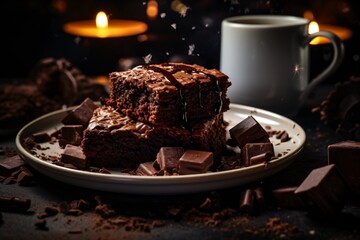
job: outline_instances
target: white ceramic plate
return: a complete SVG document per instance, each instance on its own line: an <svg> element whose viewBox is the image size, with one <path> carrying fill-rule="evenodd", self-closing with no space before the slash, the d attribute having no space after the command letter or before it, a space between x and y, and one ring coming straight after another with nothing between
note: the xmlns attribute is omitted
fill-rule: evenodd
<svg viewBox="0 0 360 240"><path fill-rule="evenodd" d="M279 143L280 141L274 137L270 138L274 145L276 157L279 154L283 155L271 161L266 165L262 164L230 170L217 172L211 172L200 174L173 176L137 176L119 172L114 169L110 169L111 174L105 174L79 170L75 170L59 166L39 158L27 151L22 144L23 139L37 132L44 132L53 133L56 129L60 129L62 125L61 121L72 108L56 111L45 115L36 119L25 126L19 131L16 137L16 146L19 153L24 159L29 164L35 169L47 176L66 183L87 188L99 190L123 193L155 195L168 194L183 194L228 188L260 180L266 177L274 174L290 164L296 155L300 152L304 145L306 138L304 130L295 122L285 117L271 112L242 105L230 104L230 110L225 113L224 118L229 124L228 130L251 114L262 126L270 126L272 130L286 130L291 138L290 141ZM48 149L43 151L48 155L60 156L63 150L56 144L48 144Z"/></svg>

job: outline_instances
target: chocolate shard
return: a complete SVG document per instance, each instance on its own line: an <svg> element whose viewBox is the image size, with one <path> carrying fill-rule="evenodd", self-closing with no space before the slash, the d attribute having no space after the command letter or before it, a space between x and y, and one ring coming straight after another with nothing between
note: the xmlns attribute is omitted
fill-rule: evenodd
<svg viewBox="0 0 360 240"><path fill-rule="evenodd" d="M254 194L255 201L257 205L257 206L260 210L265 208L265 200L264 193L262 187L257 187L253 190Z"/></svg>
<svg viewBox="0 0 360 240"><path fill-rule="evenodd" d="M158 170L155 169L153 165L153 162L144 162L146 163L141 163L136 170L136 174L138 175L147 176L154 176L158 174Z"/></svg>
<svg viewBox="0 0 360 240"><path fill-rule="evenodd" d="M63 153L61 157L61 161L64 163L73 165L77 168L82 169L86 169L88 166L85 154L83 152L81 147L68 144L67 144Z"/></svg>
<svg viewBox="0 0 360 240"><path fill-rule="evenodd" d="M31 204L31 199L19 197L10 197L0 196L0 211L11 212L25 212L30 208Z"/></svg>
<svg viewBox="0 0 360 240"><path fill-rule="evenodd" d="M254 205L254 201L253 190L251 189L246 189L241 193L240 202L240 210L248 213L252 211Z"/></svg>
<svg viewBox="0 0 360 240"><path fill-rule="evenodd" d="M295 186L291 186L287 187L284 187L272 190L272 195L277 206L283 208L288 209L305 210L305 205L303 201L295 194L295 190L299 187Z"/></svg>
<svg viewBox="0 0 360 240"><path fill-rule="evenodd" d="M39 133L35 133L31 135L31 136L35 143L41 143L48 142L51 140L51 136L48 133L44 132L37 132Z"/></svg>
<svg viewBox="0 0 360 240"><path fill-rule="evenodd" d="M176 169L178 166L179 161L180 157L184 154L185 150L183 147L162 147L157 155L157 157L156 161L158 164L161 170L163 170L172 173L174 169Z"/></svg>
<svg viewBox="0 0 360 240"><path fill-rule="evenodd" d="M350 188L353 196L354 197L360 199L360 142L352 141L342 141L328 146L328 164L334 164Z"/></svg>
<svg viewBox="0 0 360 240"><path fill-rule="evenodd" d="M295 193L298 197L302 199L308 209L313 212L320 213L326 215L335 215L341 211L343 207L347 200L348 194L348 187L346 183L336 168L334 164L329 165L312 170L310 173L301 184L295 191Z"/></svg>
<svg viewBox="0 0 360 240"><path fill-rule="evenodd" d="M213 154L212 152L193 150L187 150L181 157L179 160L179 166L178 173L181 175L190 174L203 173L209 170L213 163Z"/></svg>
<svg viewBox="0 0 360 240"><path fill-rule="evenodd" d="M92 116L93 112L97 107L93 101L89 98L86 98L82 103L71 111L70 112L61 122L66 125L77 125L79 124L86 128Z"/></svg>
<svg viewBox="0 0 360 240"><path fill-rule="evenodd" d="M63 148L68 144L79 146L81 145L83 130L83 125L66 125L61 128L61 136L59 140L59 143L62 148Z"/></svg>
<svg viewBox="0 0 360 240"><path fill-rule="evenodd" d="M273 156L275 155L274 150L273 144L270 142L265 142L263 143L249 143L245 144L241 152L241 157L242 157L241 161L244 166L248 166L261 163L266 161L270 161Z"/></svg>
<svg viewBox="0 0 360 240"><path fill-rule="evenodd" d="M19 155L17 155L3 159L0 160L0 175L5 176L9 176L15 171L19 169L20 169L20 167L25 165L25 163Z"/></svg>
<svg viewBox="0 0 360 240"><path fill-rule="evenodd" d="M265 129L257 122L253 116L249 116L243 120L229 130L231 138L236 141L237 145L242 149L246 143L267 142L269 142L269 135Z"/></svg>

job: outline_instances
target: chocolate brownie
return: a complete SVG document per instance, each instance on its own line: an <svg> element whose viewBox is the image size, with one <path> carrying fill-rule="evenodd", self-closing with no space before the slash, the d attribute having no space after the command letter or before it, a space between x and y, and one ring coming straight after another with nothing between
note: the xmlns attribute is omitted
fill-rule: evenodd
<svg viewBox="0 0 360 240"><path fill-rule="evenodd" d="M140 122L116 111L113 107L104 105L95 110L87 128L84 132L84 137L82 143L84 153L91 166L135 168L141 163L154 161L161 147L181 147L214 152L214 164L219 163L224 149L226 148L226 124L223 120L223 114L218 114L208 119L192 123L192 129L174 126L157 126L147 123Z"/></svg>
<svg viewBox="0 0 360 240"><path fill-rule="evenodd" d="M229 100L226 94L228 88L231 84L227 76L218 70L214 69L207 69L201 66L195 64L173 63L164 63L149 65L139 66L127 71L117 72L113 72L109 74L110 84L110 98L108 103L124 114L139 121L149 123L156 125L186 126L189 122L199 119L211 118L229 109Z"/></svg>

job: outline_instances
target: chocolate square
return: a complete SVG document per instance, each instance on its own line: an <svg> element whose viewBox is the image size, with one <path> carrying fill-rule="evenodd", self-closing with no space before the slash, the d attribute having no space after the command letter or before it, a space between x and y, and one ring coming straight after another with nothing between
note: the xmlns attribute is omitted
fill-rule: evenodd
<svg viewBox="0 0 360 240"><path fill-rule="evenodd" d="M245 144L241 152L241 160L243 165L246 166L257 164L268 161L274 156L274 148L272 143L270 142L265 142L263 143L249 143Z"/></svg>
<svg viewBox="0 0 360 240"><path fill-rule="evenodd" d="M12 173L13 172L19 169L20 169L20 167L25 165L25 163L19 155L17 155L3 159L0 160L0 175L6 176L10 176Z"/></svg>
<svg viewBox="0 0 360 240"><path fill-rule="evenodd" d="M243 120L236 125L232 128L229 131L231 138L236 142L238 146L242 149L246 143L267 142L269 142L269 136L266 130L257 122L253 116L249 116Z"/></svg>
<svg viewBox="0 0 360 240"><path fill-rule="evenodd" d="M162 147L157 155L156 163L157 162L161 170L165 170L171 173L173 172L173 169L177 169L180 157L184 154L185 150L183 147Z"/></svg>
<svg viewBox="0 0 360 240"><path fill-rule="evenodd" d="M158 171L154 168L153 163L154 162L144 162L146 163L141 163L136 170L136 174L138 175L147 176L154 176L158 174Z"/></svg>
<svg viewBox="0 0 360 240"><path fill-rule="evenodd" d="M352 141L345 141L333 144L328 146L328 164L334 164L342 175L344 179L347 183L354 194L358 197L360 197L360 142Z"/></svg>
<svg viewBox="0 0 360 240"><path fill-rule="evenodd" d="M63 153L61 157L61 161L64 163L71 164L80 169L86 169L88 166L86 159L86 157L81 147L68 144L67 144Z"/></svg>
<svg viewBox="0 0 360 240"><path fill-rule="evenodd" d="M327 215L334 215L338 213L343 207L347 200L348 194L348 187L345 182L341 175L338 171L334 164L329 165L312 170L310 173L301 184L295 191L295 193L305 204L311 211L318 212Z"/></svg>
<svg viewBox="0 0 360 240"><path fill-rule="evenodd" d="M59 140L59 143L62 148L66 146L66 144L69 144L78 146L81 144L83 131L83 126L81 125L66 125L61 128L61 136Z"/></svg>
<svg viewBox="0 0 360 240"><path fill-rule="evenodd" d="M93 112L96 108L96 106L93 101L89 98L86 98L82 103L71 111L70 112L63 120L62 118L62 123L66 125L75 125L79 124L86 128L92 116Z"/></svg>
<svg viewBox="0 0 360 240"><path fill-rule="evenodd" d="M203 173L207 171L212 166L213 162L213 154L212 152L193 150L187 150L181 157L179 160L179 169L178 171L180 175L190 174Z"/></svg>

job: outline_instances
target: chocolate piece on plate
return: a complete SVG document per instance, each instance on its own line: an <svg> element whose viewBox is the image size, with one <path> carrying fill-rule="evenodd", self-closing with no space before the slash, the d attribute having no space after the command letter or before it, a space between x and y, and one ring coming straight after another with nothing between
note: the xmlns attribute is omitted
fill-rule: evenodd
<svg viewBox="0 0 360 240"><path fill-rule="evenodd" d="M304 210L305 206L303 202L295 193L295 190L299 187L295 186L294 187L290 186L291 187L284 187L272 190L272 195L274 198L276 205L282 208Z"/></svg>
<svg viewBox="0 0 360 240"><path fill-rule="evenodd" d="M162 147L157 155L157 157L156 161L159 166L160 169L172 173L174 169L178 167L179 160L182 155L183 155L185 151L183 147Z"/></svg>
<svg viewBox="0 0 360 240"><path fill-rule="evenodd" d="M275 155L274 152L274 148L272 143L270 142L266 142L262 143L246 143L242 149L241 154L242 160L241 158L242 163L244 166L248 166L268 161Z"/></svg>
<svg viewBox="0 0 360 240"><path fill-rule="evenodd" d="M65 147L67 143L68 144L79 146L80 146L82 140L83 126L81 125L66 125L61 128L61 136L59 140L59 143L61 147Z"/></svg>
<svg viewBox="0 0 360 240"><path fill-rule="evenodd" d="M328 164L335 164L336 167L342 175L345 180L349 186L353 194L359 198L360 196L360 142L352 141L345 141L333 144L328 146Z"/></svg>
<svg viewBox="0 0 360 240"><path fill-rule="evenodd" d="M80 105L76 107L63 119L62 118L62 123L66 125L75 125L79 124L86 128L93 114L93 112L97 107L94 103L90 98L86 98Z"/></svg>
<svg viewBox="0 0 360 240"><path fill-rule="evenodd" d="M33 138L34 142L39 143L49 142L51 140L51 136L48 133L44 132L37 132L39 133L35 133L30 136Z"/></svg>
<svg viewBox="0 0 360 240"><path fill-rule="evenodd" d="M25 163L18 154L14 156L3 159L0 160L0 175L5 176L10 176L14 171L18 170L21 166L25 165Z"/></svg>
<svg viewBox="0 0 360 240"><path fill-rule="evenodd" d="M64 163L71 164L80 169L86 169L88 166L86 159L86 157L83 152L81 147L68 144L67 144L63 153L61 157L61 161Z"/></svg>
<svg viewBox="0 0 360 240"><path fill-rule="evenodd" d="M295 191L295 194L302 199L302 200L309 209L309 210L327 215L334 215L338 213L343 207L346 202L348 195L348 187L346 183L338 171L334 164L329 165L312 170L310 173L301 184Z"/></svg>
<svg viewBox="0 0 360 240"><path fill-rule="evenodd" d="M246 143L267 142L269 142L269 135L265 129L257 122L253 116L249 116L243 120L229 130L231 138L236 141L237 145L242 149Z"/></svg>
<svg viewBox="0 0 360 240"><path fill-rule="evenodd" d="M153 162L144 162L146 163L141 163L136 170L136 174L138 175L149 176L154 176L158 174L158 170L155 169L153 165Z"/></svg>
<svg viewBox="0 0 360 240"><path fill-rule="evenodd" d="M213 154L212 152L193 150L187 150L181 157L179 160L179 167L178 171L180 175L190 174L203 173L209 170L213 163Z"/></svg>

